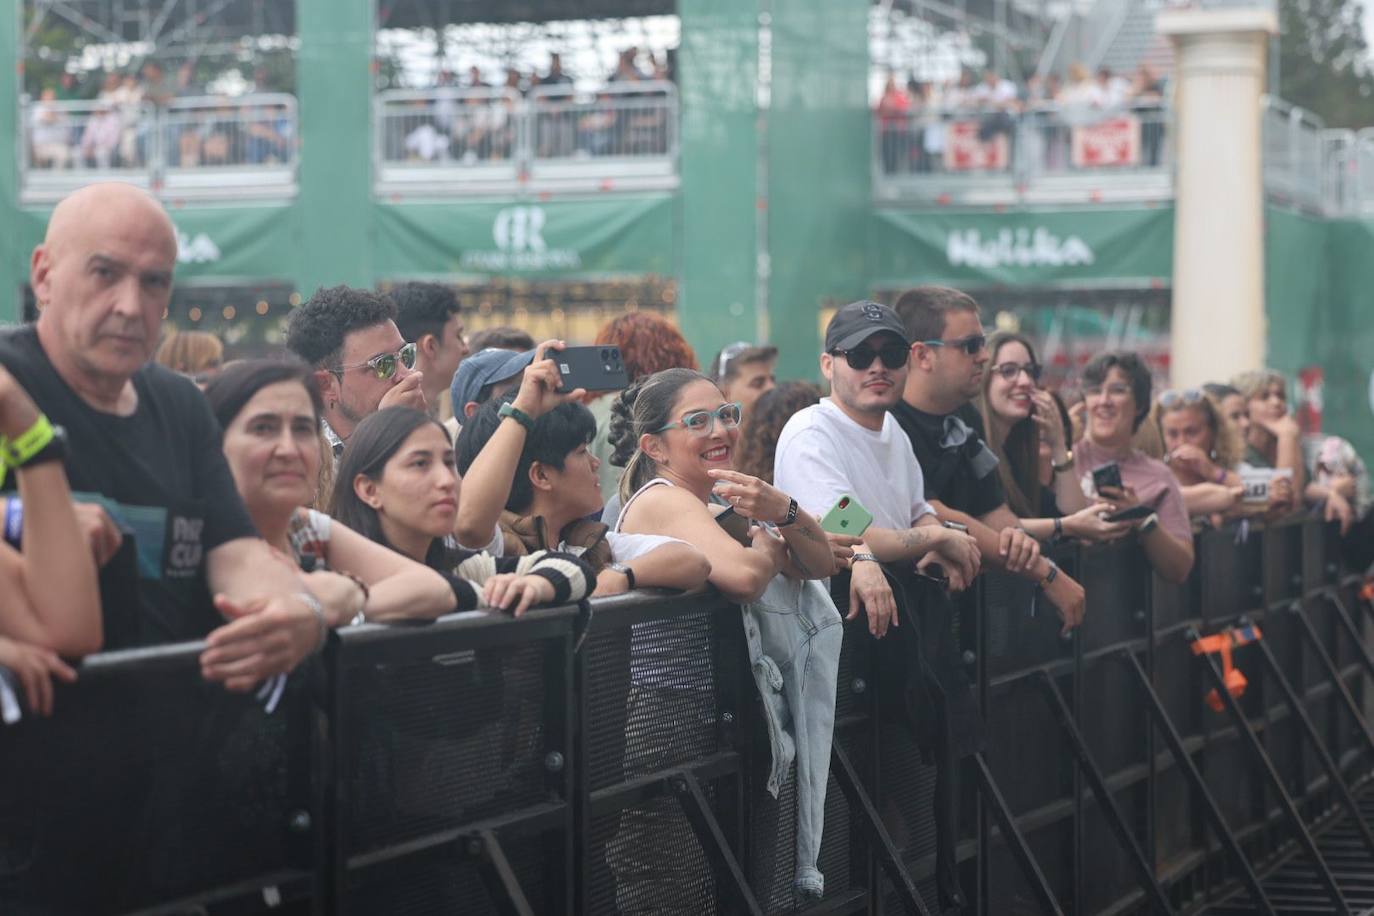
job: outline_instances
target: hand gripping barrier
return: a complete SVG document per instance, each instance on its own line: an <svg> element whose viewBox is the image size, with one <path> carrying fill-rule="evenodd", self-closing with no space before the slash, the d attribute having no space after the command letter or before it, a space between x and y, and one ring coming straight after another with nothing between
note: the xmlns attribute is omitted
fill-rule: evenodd
<svg viewBox="0 0 1374 916"><path fill-rule="evenodd" d="M737 607L705 592L675 596L641 593L509 618L459 613L429 625L351 627L332 636L324 653L292 675L276 712L200 680L197 643L93 656L82 664L78 684L57 688L57 715L0 728L0 913L211 913L792 913L797 793L787 782L776 800L764 789L770 754ZM1154 579L1135 544L1054 549L1058 561L1088 589L1086 624L1064 640L1054 610L1023 581L992 573L958 602L954 631L987 728L984 750L944 769L926 763L881 685L877 648L860 619L845 628L820 866L827 895L805 913L938 914L936 804L948 804L959 828L947 854L969 913L1205 912L1209 913L1358 912L1373 905L1374 733L1364 696L1374 674L1370 598L1361 579L1341 570L1332 530L1309 518L1254 529L1242 543L1232 529L1199 534L1194 576L1181 587ZM1216 654L1190 648L1226 645L1248 688L1237 696Z"/></svg>

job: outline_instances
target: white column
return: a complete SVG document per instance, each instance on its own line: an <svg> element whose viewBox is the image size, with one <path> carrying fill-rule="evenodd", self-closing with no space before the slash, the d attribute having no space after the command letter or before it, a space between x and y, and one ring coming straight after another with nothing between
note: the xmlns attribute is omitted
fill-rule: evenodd
<svg viewBox="0 0 1374 916"><path fill-rule="evenodd" d="M1176 157L1175 225L1171 339L1172 380L1175 386L1193 386L1206 381L1228 379L1239 371L1264 366L1266 348L1264 281L1263 191L1261 169L1261 105L1270 35L1278 32L1274 12L1258 8L1174 9L1158 15L1157 31L1170 37L1175 47L1174 146Z"/></svg>

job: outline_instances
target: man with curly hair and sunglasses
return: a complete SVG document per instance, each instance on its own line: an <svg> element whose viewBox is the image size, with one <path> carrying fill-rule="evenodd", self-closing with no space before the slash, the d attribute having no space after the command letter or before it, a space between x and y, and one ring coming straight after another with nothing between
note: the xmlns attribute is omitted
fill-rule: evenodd
<svg viewBox="0 0 1374 916"><path fill-rule="evenodd" d="M324 401L324 430L336 460L357 424L383 407L404 406L427 410L422 374L416 367L416 344L405 340L396 326L397 307L390 298L369 290L340 286L318 289L310 299L292 312L287 333L287 347L315 370L315 377Z"/></svg>
<svg viewBox="0 0 1374 916"><path fill-rule="evenodd" d="M925 476L926 496L943 522L963 525L974 536L988 564L1036 583L1056 608L1067 631L1082 621L1085 604L1084 588L1041 554L1039 543L1023 527L1011 509L997 471L998 459L985 442L981 418L972 401L980 394L989 356L978 303L966 294L946 287L925 286L906 291L894 305L911 341L911 365L900 401L892 412L907 434Z"/></svg>

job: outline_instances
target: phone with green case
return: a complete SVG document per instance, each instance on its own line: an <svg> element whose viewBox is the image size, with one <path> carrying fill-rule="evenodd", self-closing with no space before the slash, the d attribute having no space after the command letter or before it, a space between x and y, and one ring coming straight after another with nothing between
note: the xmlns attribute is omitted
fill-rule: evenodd
<svg viewBox="0 0 1374 916"><path fill-rule="evenodd" d="M827 533L860 537L872 523L873 517L858 501L849 494L844 494L821 520L821 527Z"/></svg>

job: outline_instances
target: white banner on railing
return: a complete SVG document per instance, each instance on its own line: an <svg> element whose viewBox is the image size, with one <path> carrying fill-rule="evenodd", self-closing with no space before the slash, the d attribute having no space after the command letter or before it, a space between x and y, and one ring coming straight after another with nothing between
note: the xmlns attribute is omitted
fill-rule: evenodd
<svg viewBox="0 0 1374 916"><path fill-rule="evenodd" d="M1093 124L1073 127L1071 135L1072 153L1072 163L1075 168L1131 167L1140 165L1141 127L1140 119L1133 115L1120 115Z"/></svg>
<svg viewBox="0 0 1374 916"><path fill-rule="evenodd" d="M983 127L980 121L958 121L945 124L944 166L947 171L1005 171L1010 165L1010 145L1007 132L994 132L986 140L979 137Z"/></svg>

